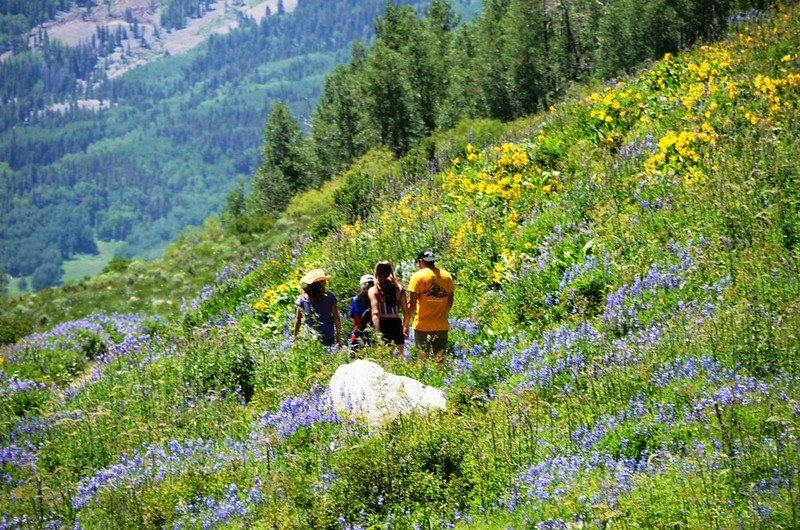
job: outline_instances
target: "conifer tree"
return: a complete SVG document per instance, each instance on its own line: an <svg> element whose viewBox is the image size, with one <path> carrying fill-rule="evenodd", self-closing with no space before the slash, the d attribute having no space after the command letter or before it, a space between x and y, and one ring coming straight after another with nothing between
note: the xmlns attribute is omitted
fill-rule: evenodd
<svg viewBox="0 0 800 530"><path fill-rule="evenodd" d="M255 214L275 213L281 211L287 205L291 195L304 188L309 184L308 165L298 122L286 105L276 101L266 123L261 152L262 162L255 172L248 210Z"/></svg>
<svg viewBox="0 0 800 530"><path fill-rule="evenodd" d="M374 43L365 65L364 77L365 97L368 113L377 126L381 143L398 155L405 153L422 135L424 125L413 100L414 90L407 74L406 63L400 53L381 40Z"/></svg>
<svg viewBox="0 0 800 530"><path fill-rule="evenodd" d="M509 0L485 0L481 16L476 22L477 42L477 69L474 74L476 83L480 86L483 102L490 116L503 120L510 120L513 116L512 106L509 98L509 93L507 81L507 74L503 59L505 55L505 42L509 37L505 35L503 24L504 17L508 7Z"/></svg>
<svg viewBox="0 0 800 530"><path fill-rule="evenodd" d="M372 135L366 119L362 93L355 79L359 72L360 65L352 63L348 66L342 66L333 71L326 79L322 94L312 117L312 128L311 135L316 156L319 162L323 179L328 178L337 172L348 162L364 154L375 141L376 137Z"/></svg>

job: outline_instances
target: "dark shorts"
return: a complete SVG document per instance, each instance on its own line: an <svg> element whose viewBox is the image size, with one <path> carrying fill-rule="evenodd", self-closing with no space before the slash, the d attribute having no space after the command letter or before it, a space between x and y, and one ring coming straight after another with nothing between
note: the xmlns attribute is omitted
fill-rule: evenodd
<svg viewBox="0 0 800 530"><path fill-rule="evenodd" d="M426 351L430 353L443 353L446 349L448 342L448 330L440 331L425 331L415 330L414 333L416 347L420 350Z"/></svg>
<svg viewBox="0 0 800 530"><path fill-rule="evenodd" d="M387 318L381 317L380 320L380 327L383 338L385 344L395 344L402 345L405 341L401 319L392 317Z"/></svg>

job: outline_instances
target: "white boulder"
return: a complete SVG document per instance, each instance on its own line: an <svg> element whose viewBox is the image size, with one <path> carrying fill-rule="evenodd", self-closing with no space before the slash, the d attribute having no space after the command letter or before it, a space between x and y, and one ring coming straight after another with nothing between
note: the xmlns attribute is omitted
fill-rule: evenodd
<svg viewBox="0 0 800 530"><path fill-rule="evenodd" d="M365 360L356 360L349 364L340 366L331 378L330 386L334 410L341 415L364 419L371 427L377 427L401 415L413 412L423 412L430 409L446 410L446 400L441 390L428 386L408 377L395 375L384 371L382 367L373 362Z"/></svg>

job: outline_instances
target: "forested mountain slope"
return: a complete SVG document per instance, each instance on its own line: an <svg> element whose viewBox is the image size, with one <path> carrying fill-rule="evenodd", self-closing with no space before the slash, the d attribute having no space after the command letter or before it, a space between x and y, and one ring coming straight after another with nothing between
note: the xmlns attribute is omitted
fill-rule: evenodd
<svg viewBox="0 0 800 530"><path fill-rule="evenodd" d="M94 253L97 241L125 241L120 255L154 256L186 226L196 225L222 208L227 191L241 180L248 180L259 159L258 151L265 119L273 101L284 101L304 122L309 117L328 71L348 58L351 42L372 40L374 18L383 11L383 0L304 0L291 13L278 11L260 22L240 16L239 29L224 35L213 35L205 45L185 54L168 57L109 80L105 67L107 54L126 52L126 40L134 39L135 18L123 34L100 25L84 44L71 48L41 36L41 51L22 51L0 63L0 223L0 269L37 289L60 281L62 261L81 253ZM421 8L428 2L411 0L399 2ZM474 2L456 2L467 10Z"/></svg>
<svg viewBox="0 0 800 530"><path fill-rule="evenodd" d="M800 487L800 310L800 184L798 175L800 7L790 4L732 19L727 38L662 58L648 69L601 84L578 87L543 111L502 126L502 138L493 141L498 122L480 121L426 139L426 148L397 157L388 149L372 150L320 193L307 193L285 213L337 208L333 197L349 178L364 177L374 205L343 224L269 248L260 260L238 271L226 270L171 320L105 313L61 325L2 349L0 445L2 524L8 528L389 528L393 529L488 528L797 528ZM288 333L302 272L320 266L333 275L330 289L343 306L378 259L391 259L406 282L418 250L430 246L458 282L446 361L419 361L412 346L403 358L378 345L357 352L392 371L446 390L447 412L407 416L374 431L332 410L327 381L349 355L305 337L293 343ZM419 152L433 152L436 164L419 164Z"/></svg>

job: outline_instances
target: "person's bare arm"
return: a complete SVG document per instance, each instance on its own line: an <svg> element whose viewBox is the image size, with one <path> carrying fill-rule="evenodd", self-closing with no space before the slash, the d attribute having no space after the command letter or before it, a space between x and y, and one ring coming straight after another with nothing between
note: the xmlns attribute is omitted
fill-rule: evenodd
<svg viewBox="0 0 800 530"><path fill-rule="evenodd" d="M406 317L404 320L404 332L408 335L408 330L415 315L418 297L417 293L413 292L410 293L408 305L408 312Z"/></svg>
<svg viewBox="0 0 800 530"><path fill-rule="evenodd" d="M342 334L341 321L340 316L338 312L338 308L336 303L334 303L331 308L332 312L332 316L335 328L336 338L336 342L338 347L342 348Z"/></svg>
<svg viewBox="0 0 800 530"><path fill-rule="evenodd" d="M406 291L406 290L401 287L400 290L400 299L401 307L403 314L403 331L405 336L408 337L408 331L409 325L411 321L411 312Z"/></svg>
<svg viewBox="0 0 800 530"><path fill-rule="evenodd" d="M297 306L296 311L294 326L294 338L296 341L299 331L303 316L303 312L301 308Z"/></svg>
<svg viewBox="0 0 800 530"><path fill-rule="evenodd" d="M377 287L374 286L369 289L368 293L369 301L370 299L372 324L376 332L380 333L380 311L379 304L377 296Z"/></svg>

